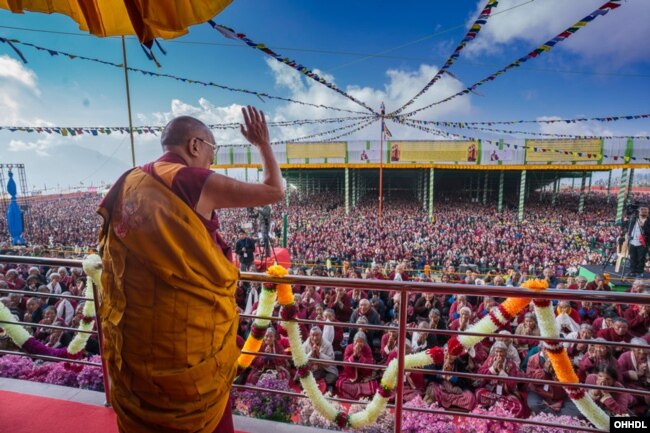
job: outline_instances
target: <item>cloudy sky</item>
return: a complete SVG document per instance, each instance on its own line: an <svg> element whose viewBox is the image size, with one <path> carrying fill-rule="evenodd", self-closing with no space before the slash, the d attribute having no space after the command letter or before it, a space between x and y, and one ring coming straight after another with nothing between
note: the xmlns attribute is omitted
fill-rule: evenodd
<svg viewBox="0 0 650 433"><path fill-rule="evenodd" d="M435 75L483 7L485 1L424 2L413 0L385 4L366 0L353 1L299 2L287 0L236 0L216 20L314 69L350 94L377 110L383 100L389 112L399 107L419 91ZM588 117L648 113L650 89L650 0L623 0L622 7L600 17L555 49L477 89L480 94L468 94L422 112L417 119L469 121ZM29 63L23 64L8 44L0 44L0 126L128 126L123 71L118 68L55 55L18 45ZM314 103L355 110L361 108L322 85L304 79L297 72L236 41L228 40L206 24L193 27L187 35L172 41L160 41L167 54L155 50L161 68L149 61L134 38L126 39L129 66L187 78L208 81ZM494 15L475 40L470 43L448 74L410 108L417 108L449 96L515 60L596 9L604 0L500 0ZM66 188L112 181L132 164L127 134L73 137L4 131L0 131L0 163L26 163L28 185L37 189ZM252 103L264 110L271 120L317 119L341 116L338 112L296 105L162 78L130 73L134 125L163 125L176 115L191 114L209 123L240 122L240 106ZM15 15L3 10L0 14L0 36L56 50L118 63L122 62L121 40L114 38L102 39L82 34L68 17L33 14ZM530 125L528 131L605 135L650 134L650 120L607 123ZM161 154L158 137L151 135L136 136L136 164L146 163ZM288 139L331 129L333 125L305 125L271 129L272 139ZM237 130L214 131L218 143L243 143ZM428 138L421 131L391 126L394 138ZM349 139L378 139L379 129L375 126L353 134Z"/></svg>

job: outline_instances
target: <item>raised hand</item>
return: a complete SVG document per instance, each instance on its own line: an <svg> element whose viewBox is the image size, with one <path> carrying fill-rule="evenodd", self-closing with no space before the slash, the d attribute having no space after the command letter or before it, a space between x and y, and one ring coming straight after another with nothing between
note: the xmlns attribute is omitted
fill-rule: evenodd
<svg viewBox="0 0 650 433"><path fill-rule="evenodd" d="M265 147L270 145L268 128L265 120L264 113L251 106L243 107L242 110L244 121L244 125L240 125L240 129L243 136L252 144L260 148Z"/></svg>

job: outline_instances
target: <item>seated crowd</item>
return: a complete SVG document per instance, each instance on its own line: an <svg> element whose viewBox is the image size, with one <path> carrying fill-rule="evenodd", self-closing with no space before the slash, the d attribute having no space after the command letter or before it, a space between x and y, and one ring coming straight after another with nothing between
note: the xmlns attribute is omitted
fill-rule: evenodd
<svg viewBox="0 0 650 433"><path fill-rule="evenodd" d="M558 381L545 350L539 339L540 333L532 302L495 338L489 337L461 356L453 357L445 350L449 335L429 333L431 329L464 331L504 300L499 298L458 295L448 296L421 293L410 295L408 300L406 353L416 353L436 346L445 348L444 363L430 367L447 373L424 374L417 372L406 372L404 397L407 401L418 395L451 410L470 411L479 405L488 408L499 401L519 418L541 412L578 417L583 417L560 385L525 383L516 380L521 377ZM383 291L306 286L294 286L299 318L323 321L325 325L301 326L304 351L313 359L347 361L345 367L313 363L312 370L322 390L346 399L370 398L377 389L383 370L370 368L367 364L386 365L397 356L400 294ZM562 336L573 341L564 343L580 380L584 383L650 391L650 306L561 301L554 302L555 320ZM276 321L269 329L259 356L247 372L239 378L240 382L254 385L262 375L270 372L297 383L296 371L286 358L265 357L264 353L291 354L286 332ZM647 414L650 399L629 393L588 390L594 400L610 415ZM507 275L489 275L482 278L469 270L461 276L451 264L441 276L420 272L416 277L422 281L447 281L453 283L504 285L516 286L523 282L512 268ZM557 279L552 269L546 267L540 277L549 281L550 287L581 290L593 283L597 290L611 290L606 278L600 275L590 282L584 277ZM407 272L404 264L399 264L390 273L377 265L367 275L349 268L345 277L387 280L408 280L414 277ZM631 292L650 294L650 282L635 280ZM246 307L244 292L260 289L240 283L238 300L243 312ZM242 319L239 335L244 339L249 333L249 319ZM484 374L495 378L477 379L453 374L457 372ZM396 329L385 332L367 328L366 325L387 325ZM631 349L606 343L634 343L645 348ZM257 305L248 303L249 312L254 313ZM347 323L359 326L345 327Z"/></svg>
<svg viewBox="0 0 650 433"><path fill-rule="evenodd" d="M32 325L26 326L27 331L40 341L50 347L55 348L66 347L71 342L77 328L83 318L83 310L84 302L76 299L54 297L50 295L62 295L83 296L85 292L86 278L81 269L61 267L57 268L28 266L11 267L0 263L0 300L18 320ZM85 347L87 355L99 354L99 343L93 334ZM11 290L27 291L34 293L28 295L17 293L12 293ZM69 330L50 328L46 326L54 326L70 328Z"/></svg>

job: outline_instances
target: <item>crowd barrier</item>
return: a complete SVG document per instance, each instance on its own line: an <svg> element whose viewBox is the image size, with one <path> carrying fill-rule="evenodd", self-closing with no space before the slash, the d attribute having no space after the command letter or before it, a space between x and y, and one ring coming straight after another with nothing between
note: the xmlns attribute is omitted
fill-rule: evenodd
<svg viewBox="0 0 650 433"><path fill-rule="evenodd" d="M580 301L587 299L594 302L625 304L650 305L650 295L630 293L550 289L542 292L516 287L504 287L458 284L388 281L301 276L271 277L266 274L243 272L240 280L261 283L268 282L331 287L354 288L378 291L395 291L405 298L408 294L430 292L436 294L482 296L525 298ZM406 322L407 310L407 302L400 302L399 327L319 321L315 320L297 319L297 322L312 325L328 325L355 328L361 327L376 330L398 330L398 377L403 377L406 370L430 374L446 373L440 370L430 369L406 369L404 364L406 333L417 328L408 327ZM0 255L0 263L11 263L53 266L81 267L81 260L10 256ZM394 404L388 405L395 414L394 432L401 432L403 406L403 381L398 379ZM446 410L437 410L409 407L408 411L415 411L463 417L470 417L502 421L500 417ZM567 430L599 432L604 430L553 424L525 419L511 418L507 421L553 428L561 427ZM597 389L612 392L621 392L642 396L650 396L650 392L642 390L583 384L572 384L572 386L588 389ZM249 385L232 385L238 389L292 396L298 398L307 398L304 394L287 391L271 390ZM503 337L503 335L491 333L472 333L448 330L417 329L418 332L452 335L482 335L488 337ZM557 385L555 381L517 377L518 382ZM492 376L475 373L453 372L456 376L480 379ZM569 342L583 342L586 340L557 339L533 336L525 336L529 339ZM603 345L632 348L643 347L628 343L610 342L598 342ZM312 359L311 362L319 364L346 365L344 361ZM105 364L102 363L107 403L111 400ZM358 366L379 370L386 369L385 365L367 364L354 364ZM334 397L327 397L333 401L354 404L363 404L364 402L347 400ZM243 314L239 317L247 319L263 318L279 321L280 317L261 317ZM85 361L54 358L53 360L96 365ZM264 354L268 356L290 359L290 355L276 354ZM98 316L98 335L101 352L102 334ZM7 353L33 356L25 353L0 350L0 354ZM8 289L3 292L25 293L39 296L32 292L20 292ZM71 297L64 295L47 295L54 297ZM95 296L95 304L99 296Z"/></svg>

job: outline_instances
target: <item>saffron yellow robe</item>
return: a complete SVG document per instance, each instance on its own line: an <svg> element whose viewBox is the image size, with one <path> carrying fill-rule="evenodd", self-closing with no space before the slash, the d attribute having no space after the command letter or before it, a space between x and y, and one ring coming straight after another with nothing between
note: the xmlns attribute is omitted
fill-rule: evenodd
<svg viewBox="0 0 650 433"><path fill-rule="evenodd" d="M103 263L102 280L104 291L100 314L104 336L104 353L111 381L111 400L118 417L120 431L131 433L148 432L191 432L212 433L218 424L227 404L239 353L236 343L238 319L234 294L239 273L211 238L198 216L165 185L140 169L133 169L118 181L99 210L104 219L104 226L99 238Z"/></svg>

